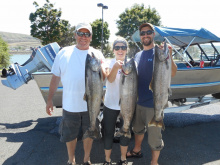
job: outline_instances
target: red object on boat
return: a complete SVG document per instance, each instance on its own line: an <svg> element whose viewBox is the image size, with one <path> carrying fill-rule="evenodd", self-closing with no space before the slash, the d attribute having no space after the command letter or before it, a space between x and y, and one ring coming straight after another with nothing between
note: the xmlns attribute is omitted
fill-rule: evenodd
<svg viewBox="0 0 220 165"><path fill-rule="evenodd" d="M200 61L200 68L203 68L204 66L204 61Z"/></svg>

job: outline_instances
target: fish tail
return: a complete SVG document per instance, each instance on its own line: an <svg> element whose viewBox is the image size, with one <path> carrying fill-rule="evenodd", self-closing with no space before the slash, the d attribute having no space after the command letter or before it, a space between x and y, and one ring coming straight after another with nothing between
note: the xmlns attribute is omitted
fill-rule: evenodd
<svg viewBox="0 0 220 165"><path fill-rule="evenodd" d="M96 127L95 130L91 130L89 127L88 131L87 129L83 136L83 140L87 138L95 139L99 139L103 136L101 136L101 133Z"/></svg>
<svg viewBox="0 0 220 165"><path fill-rule="evenodd" d="M156 127L160 127L163 131L165 130L165 126L163 120L157 121L156 121L154 117L148 124L148 127L152 127L152 126Z"/></svg>
<svg viewBox="0 0 220 165"><path fill-rule="evenodd" d="M116 132L115 135L117 137L123 136L122 135L120 130Z"/></svg>
<svg viewBox="0 0 220 165"><path fill-rule="evenodd" d="M131 138L131 134L130 130L126 131L125 132L123 128L122 128L114 135L117 136L121 136L119 137L123 136L129 138Z"/></svg>
<svg viewBox="0 0 220 165"><path fill-rule="evenodd" d="M148 123L148 127L157 126L157 122L154 118Z"/></svg>
<svg viewBox="0 0 220 165"><path fill-rule="evenodd" d="M165 128L165 126L163 120L159 121L157 126L160 127L161 127L161 128L164 132Z"/></svg>
<svg viewBox="0 0 220 165"><path fill-rule="evenodd" d="M128 131L124 133L124 136L130 139L131 137L131 133L129 129Z"/></svg>

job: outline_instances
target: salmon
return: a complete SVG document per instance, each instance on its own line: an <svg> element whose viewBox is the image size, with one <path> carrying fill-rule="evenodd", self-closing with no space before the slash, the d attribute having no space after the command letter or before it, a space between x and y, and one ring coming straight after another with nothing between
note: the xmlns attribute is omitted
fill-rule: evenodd
<svg viewBox="0 0 220 165"><path fill-rule="evenodd" d="M137 99L137 88L138 84L137 82L138 80L137 75L137 71L135 62L133 58L128 62L127 61L127 57L126 55L124 63L122 67L122 72L120 78L120 88L119 86L120 92L120 106L121 110L120 113L122 117L123 121L123 125L121 129L117 132L117 135L126 137L131 138L130 126L135 110Z"/></svg>
<svg viewBox="0 0 220 165"><path fill-rule="evenodd" d="M92 53L92 55L87 54L85 72L85 91L84 100L88 101L87 102L87 108L89 112L90 124L89 128L88 129L83 136L83 139L89 137L93 139L97 139L101 138L101 134L99 129L97 126L96 121L97 123L97 118L100 112L100 106L102 101L103 91L103 77L101 67L101 60L99 59Z"/></svg>
<svg viewBox="0 0 220 165"><path fill-rule="evenodd" d="M153 93L154 105L154 116L152 120L148 123L148 126L154 126L161 127L164 131L165 127L163 121L163 112L166 107L168 104L168 98L171 94L170 83L171 85L171 59L167 45L165 42L164 49L160 49L158 45L155 46L155 51L153 69L153 74L151 82L149 88L151 89Z"/></svg>

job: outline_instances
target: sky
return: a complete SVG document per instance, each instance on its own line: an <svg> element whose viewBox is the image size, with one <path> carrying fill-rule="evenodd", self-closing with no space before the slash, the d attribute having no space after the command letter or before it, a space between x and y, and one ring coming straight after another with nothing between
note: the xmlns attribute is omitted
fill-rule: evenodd
<svg viewBox="0 0 220 165"><path fill-rule="evenodd" d="M205 28L213 33L219 37L220 37L220 16L219 12L220 8L220 0L182 0L184 1L176 0L108 0L84 0L79 1L73 0L50 0L51 3L55 4L55 8L61 8L62 12L62 19L68 20L71 26L76 26L80 22L87 22L92 23L94 20L102 18L102 8L97 6L98 3L102 3L109 7L103 11L104 21L108 22L111 35L109 39L110 42L114 41L117 30L116 20L118 20L120 14L124 12L126 8L131 8L135 3L140 4L144 4L146 8L149 6L156 9L160 16L162 25L168 27L179 28L200 29L201 27ZM35 12L37 10L33 4L34 0L0 0L0 31L4 32L19 33L26 34L30 35L30 25L29 16L31 12ZM47 1L43 0L35 0L41 7Z"/></svg>

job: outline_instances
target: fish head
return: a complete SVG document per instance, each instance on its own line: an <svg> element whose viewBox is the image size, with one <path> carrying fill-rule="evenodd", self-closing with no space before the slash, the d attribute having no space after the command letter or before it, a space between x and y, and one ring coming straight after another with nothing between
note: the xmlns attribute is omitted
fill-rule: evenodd
<svg viewBox="0 0 220 165"><path fill-rule="evenodd" d="M134 64L134 59L133 58L127 62L127 55L125 58L124 64L122 66L122 72L125 76L131 73L135 65Z"/></svg>
<svg viewBox="0 0 220 165"><path fill-rule="evenodd" d="M87 63L93 72L94 70L95 72L100 70L101 66L101 60L99 59L92 53L92 55L90 55L88 54L87 56L88 60L87 58Z"/></svg>
<svg viewBox="0 0 220 165"><path fill-rule="evenodd" d="M165 47L163 49L158 46L159 45L155 45L155 57L157 58L162 62L166 60L168 57L169 59L169 50L167 46L166 41L163 47Z"/></svg>

